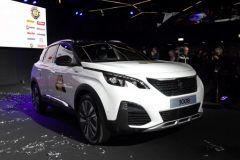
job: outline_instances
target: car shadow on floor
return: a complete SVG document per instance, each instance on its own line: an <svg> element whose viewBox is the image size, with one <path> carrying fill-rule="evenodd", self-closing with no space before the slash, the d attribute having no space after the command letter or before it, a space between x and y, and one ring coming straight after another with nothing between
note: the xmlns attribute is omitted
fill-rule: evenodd
<svg viewBox="0 0 240 160"><path fill-rule="evenodd" d="M31 94L22 94L20 95L7 95L1 98L0 108L6 111L13 110L21 112L30 117L34 121L44 127L53 131L58 134L63 135L67 137L82 143L87 143L82 134L79 128L76 116L71 112L67 112L58 108L53 107L49 106L48 111L44 114L40 114L36 112L33 108L31 100ZM158 138L162 138L168 135L175 133L181 128L178 127L169 129L160 131L161 132L143 133L136 133L129 135L124 135L116 136L112 137L110 141L103 145L108 146L125 146L134 145L147 142ZM31 130L31 128L28 129Z"/></svg>

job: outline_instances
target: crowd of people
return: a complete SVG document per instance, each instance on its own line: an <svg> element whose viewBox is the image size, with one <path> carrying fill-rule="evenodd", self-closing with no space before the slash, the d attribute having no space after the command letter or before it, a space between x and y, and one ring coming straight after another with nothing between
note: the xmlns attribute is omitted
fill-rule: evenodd
<svg viewBox="0 0 240 160"><path fill-rule="evenodd" d="M240 90L240 48L231 51L227 50L226 51L220 46L215 47L211 49L205 47L199 47L191 48L187 46L180 46L167 50L167 59L164 55L165 53L160 52L155 45L148 53L145 47L142 48L143 53L144 53L150 57L155 60L161 60L161 59L170 61L186 63L192 66L196 71L199 76L202 80L205 86L205 93L210 95L211 101L218 101L222 95L228 95L239 96ZM165 58L160 58L164 56Z"/></svg>

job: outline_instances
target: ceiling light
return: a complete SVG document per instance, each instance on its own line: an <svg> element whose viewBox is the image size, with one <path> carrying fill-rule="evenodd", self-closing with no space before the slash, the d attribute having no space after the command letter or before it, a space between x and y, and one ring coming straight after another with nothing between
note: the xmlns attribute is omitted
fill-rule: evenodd
<svg viewBox="0 0 240 160"><path fill-rule="evenodd" d="M184 38L178 38L178 41L184 41Z"/></svg>
<svg viewBox="0 0 240 160"><path fill-rule="evenodd" d="M75 14L77 16L83 16L83 12L79 11L76 11Z"/></svg>
<svg viewBox="0 0 240 160"><path fill-rule="evenodd" d="M238 2L233 5L237 6L235 5L240 5L240 2Z"/></svg>
<svg viewBox="0 0 240 160"><path fill-rule="evenodd" d="M202 1L198 1L196 4L196 5L202 3Z"/></svg>
<svg viewBox="0 0 240 160"><path fill-rule="evenodd" d="M182 11L184 12L192 8L194 6L190 6L186 8Z"/></svg>

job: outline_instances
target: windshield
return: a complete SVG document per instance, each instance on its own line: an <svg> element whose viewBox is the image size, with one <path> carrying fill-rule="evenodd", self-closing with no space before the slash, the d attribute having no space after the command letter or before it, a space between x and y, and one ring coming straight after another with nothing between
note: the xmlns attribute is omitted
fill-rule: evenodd
<svg viewBox="0 0 240 160"><path fill-rule="evenodd" d="M88 61L97 62L104 62L123 61L132 61L150 60L149 58L142 53L132 48L131 48L124 44L120 43L94 43L96 44L91 44L86 46L82 46L82 49L85 53L89 59ZM87 61L86 58L84 58L82 59L81 57L79 58L83 61Z"/></svg>

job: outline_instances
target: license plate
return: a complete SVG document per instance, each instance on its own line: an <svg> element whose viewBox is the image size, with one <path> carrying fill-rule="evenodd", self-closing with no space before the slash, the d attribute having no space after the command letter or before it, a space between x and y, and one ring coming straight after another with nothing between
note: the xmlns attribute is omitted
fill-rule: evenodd
<svg viewBox="0 0 240 160"><path fill-rule="evenodd" d="M179 98L175 98L170 100L170 107L173 108L184 106L192 104L195 104L196 102L196 95L192 96L188 96Z"/></svg>

